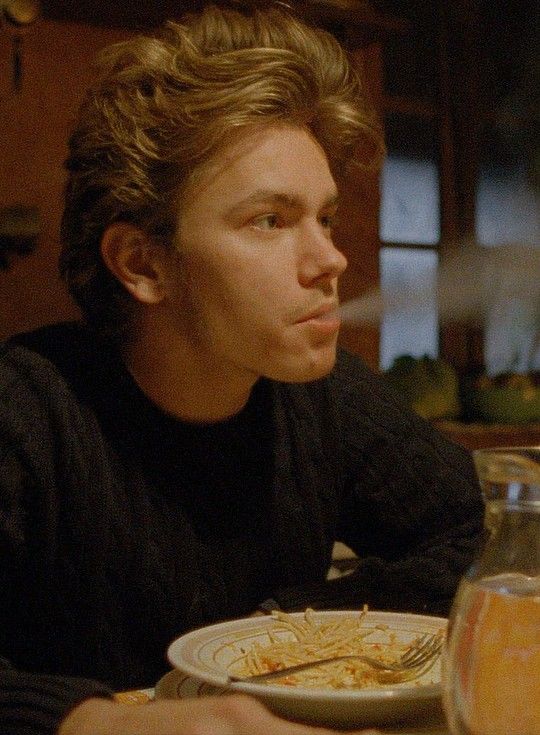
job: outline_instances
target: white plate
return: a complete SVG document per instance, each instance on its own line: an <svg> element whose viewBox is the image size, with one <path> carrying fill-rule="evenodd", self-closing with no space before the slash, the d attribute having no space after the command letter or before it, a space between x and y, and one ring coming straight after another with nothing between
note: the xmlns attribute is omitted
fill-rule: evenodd
<svg viewBox="0 0 540 735"><path fill-rule="evenodd" d="M217 624L190 632L175 640L168 649L169 662L180 672L174 683L169 679L169 694L172 686L177 697L200 696L240 691L256 696L275 712L290 719L336 727L356 727L431 717L440 712L441 682L440 660L423 676L413 681L380 688L353 690L313 689L260 683L256 684L242 683L226 684L227 672L242 655L244 650L257 641L267 642L266 629L275 623L271 617L252 617ZM363 628L384 624L393 630L398 640L407 643L423 633L434 633L446 628L446 618L386 612L370 611L364 619ZM323 611L314 613L316 621L331 618L358 616L358 611ZM304 613L295 613L295 617L302 618ZM369 639L376 641L376 632Z"/></svg>

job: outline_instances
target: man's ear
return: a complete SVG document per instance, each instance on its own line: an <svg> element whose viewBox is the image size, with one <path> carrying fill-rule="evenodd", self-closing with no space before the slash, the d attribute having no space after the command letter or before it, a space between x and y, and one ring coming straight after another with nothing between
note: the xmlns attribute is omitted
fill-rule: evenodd
<svg viewBox="0 0 540 735"><path fill-rule="evenodd" d="M124 222L112 223L105 231L101 241L101 251L102 257L107 267L137 301L147 304L156 304L162 301L165 293L164 284L164 274L158 246L152 243L148 236L135 226Z"/></svg>

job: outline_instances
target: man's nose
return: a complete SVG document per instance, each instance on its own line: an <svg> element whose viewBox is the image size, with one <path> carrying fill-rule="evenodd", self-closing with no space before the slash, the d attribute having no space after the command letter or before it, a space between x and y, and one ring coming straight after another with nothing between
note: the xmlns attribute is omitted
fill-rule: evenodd
<svg viewBox="0 0 540 735"><path fill-rule="evenodd" d="M329 232L323 228L319 226L306 228L303 239L299 268L299 280L302 286L306 286L318 280L329 280L339 277L347 267L347 258L334 244Z"/></svg>

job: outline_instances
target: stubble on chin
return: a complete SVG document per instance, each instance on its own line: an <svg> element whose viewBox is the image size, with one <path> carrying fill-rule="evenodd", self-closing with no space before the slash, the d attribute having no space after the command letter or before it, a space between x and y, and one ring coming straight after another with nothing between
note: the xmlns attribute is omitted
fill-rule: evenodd
<svg viewBox="0 0 540 735"><path fill-rule="evenodd" d="M311 355L300 364L296 365L291 371L290 379L283 382L298 383L306 383L315 381L327 377L332 371L336 363L337 355L337 343L332 347L328 347L324 354Z"/></svg>

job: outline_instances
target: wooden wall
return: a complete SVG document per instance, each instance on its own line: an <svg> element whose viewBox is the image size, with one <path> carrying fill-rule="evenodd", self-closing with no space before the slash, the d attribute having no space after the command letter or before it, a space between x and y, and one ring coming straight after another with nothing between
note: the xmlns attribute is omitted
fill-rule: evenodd
<svg viewBox="0 0 540 735"><path fill-rule="evenodd" d="M8 271L0 271L0 340L17 332L77 315L77 310L67 295L57 275L58 237L64 179L62 164L66 151L66 140L79 102L92 77L92 61L100 47L129 35L126 31L40 19L25 35L23 51L23 78L21 92L15 92L12 83L11 37L5 28L0 28L0 208L18 204L38 207L41 218L41 233L35 252L27 256L16 258ZM357 174L348 181L344 194L346 214L343 225L336 234L336 240L349 259L349 268L342 282L342 300L356 296L365 288L378 282L378 180ZM361 355L375 367L378 363L378 333L372 329L343 330L342 342ZM362 52L375 100L380 104L381 94L380 48L373 44Z"/></svg>
<svg viewBox="0 0 540 735"><path fill-rule="evenodd" d="M64 176L62 164L66 153L66 142L72 121L84 91L90 82L92 61L99 48L126 35L121 31L40 20L24 35L22 90L14 92L12 81L11 37L5 28L0 28L0 208L20 204L38 207L41 219L41 234L34 254L14 259L9 271L0 271L0 337L77 315L76 309L66 294L57 274L57 260L59 249L58 231L61 213Z"/></svg>

